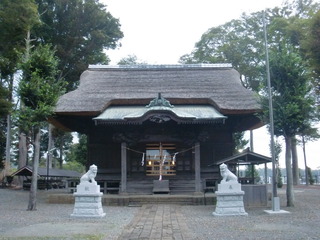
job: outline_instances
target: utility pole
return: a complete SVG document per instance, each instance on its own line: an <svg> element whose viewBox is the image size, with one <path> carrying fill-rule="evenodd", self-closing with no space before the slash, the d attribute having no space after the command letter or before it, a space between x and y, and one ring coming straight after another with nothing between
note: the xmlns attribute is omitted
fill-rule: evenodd
<svg viewBox="0 0 320 240"><path fill-rule="evenodd" d="M275 153L274 133L274 129L273 108L272 98L271 87L270 74L269 59L268 46L267 39L267 35L265 19L265 10L263 13L263 18L264 38L265 42L266 62L267 83L268 87L269 107L270 134L271 136L271 144L272 170L272 211L279 211L280 209L280 203L279 198L277 195L277 178L276 169L275 164L276 166Z"/></svg>

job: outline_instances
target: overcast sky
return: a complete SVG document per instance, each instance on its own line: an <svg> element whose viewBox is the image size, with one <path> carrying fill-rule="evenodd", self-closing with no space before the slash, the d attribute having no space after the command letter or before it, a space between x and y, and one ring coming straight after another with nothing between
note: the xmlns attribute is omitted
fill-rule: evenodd
<svg viewBox="0 0 320 240"><path fill-rule="evenodd" d="M107 5L107 9L114 17L120 19L121 27L125 37L121 40L122 47L116 50L107 51L111 59L111 64L115 64L122 58L126 57L130 54L135 54L138 58L150 64L174 64L178 62L179 58L183 55L191 52L196 42L200 40L201 35L206 32L209 28L221 25L233 19L239 18L243 12L249 13L262 10L268 7L281 6L282 0L188 0L103 0L102 2Z"/></svg>
<svg viewBox="0 0 320 240"><path fill-rule="evenodd" d="M243 12L250 13L277 6L281 6L283 0L185 0L99 0L107 5L107 9L114 17L119 19L124 37L121 41L122 47L107 52L111 60L111 64L116 64L121 59L131 55L136 55L139 60L151 64L177 64L180 57L191 52L196 42L200 40L202 34L206 32L209 28L221 25L233 19L239 18ZM270 138L266 133L265 127L254 131L254 148L255 152L265 155L270 156L269 146ZM308 164L311 168L315 169L320 166L320 147L319 142L307 144L307 152ZM298 149L299 159L299 167L304 169L304 162L301 148ZM284 160L284 154L285 148L281 156L281 167L285 167Z"/></svg>

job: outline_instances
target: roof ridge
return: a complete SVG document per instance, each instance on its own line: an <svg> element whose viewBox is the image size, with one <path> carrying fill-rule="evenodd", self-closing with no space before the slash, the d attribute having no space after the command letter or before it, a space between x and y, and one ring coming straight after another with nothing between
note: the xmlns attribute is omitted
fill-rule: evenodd
<svg viewBox="0 0 320 240"><path fill-rule="evenodd" d="M143 70L152 69L185 69L206 68L232 68L232 64L230 63L219 63L211 64L201 63L199 64L146 64L126 65L89 65L88 70L105 70L112 69L110 70L119 69L145 69Z"/></svg>

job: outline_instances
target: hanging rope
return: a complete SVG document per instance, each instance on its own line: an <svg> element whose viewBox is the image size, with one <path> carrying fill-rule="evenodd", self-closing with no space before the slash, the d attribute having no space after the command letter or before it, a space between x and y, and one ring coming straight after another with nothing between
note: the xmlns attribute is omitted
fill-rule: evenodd
<svg viewBox="0 0 320 240"><path fill-rule="evenodd" d="M144 152L142 158L141 162L141 166L144 166L145 158L145 154Z"/></svg>
<svg viewBox="0 0 320 240"><path fill-rule="evenodd" d="M145 160L145 152L143 152L136 150L126 147L121 146L124 148L129 151L131 151L137 153L142 154L141 166L144 166ZM174 164L176 161L176 155L189 151L194 149L196 147L192 147L178 152L176 152L172 154L170 154L170 158L172 155L172 160ZM163 164L165 163L167 155L164 155L162 163ZM155 155L154 158L155 160L157 157L157 155Z"/></svg>

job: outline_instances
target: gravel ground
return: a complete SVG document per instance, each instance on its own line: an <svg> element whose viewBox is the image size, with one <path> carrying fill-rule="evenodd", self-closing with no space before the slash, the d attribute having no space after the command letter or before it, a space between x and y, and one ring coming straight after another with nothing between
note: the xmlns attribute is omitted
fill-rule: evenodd
<svg viewBox="0 0 320 240"><path fill-rule="evenodd" d="M178 206L179 211L183 216L183 218L190 230L191 234L188 239L202 240L217 239L291 239L320 239L320 186L314 186L306 187L300 186L295 189L295 207L287 208L286 205L285 189L278 191L281 202L281 210L290 211L286 214L277 214L269 215L263 211L272 207L262 208L245 208L249 216L225 217L217 217L212 215L216 206ZM125 227L130 223L141 208L135 207L103 207L107 217L100 219L89 219L69 218L73 210L73 205L69 204L49 204L45 203L46 194L51 191L38 191L38 198L37 211L26 211L28 200L28 192L21 190L0 189L0 240L9 239L44 239L48 240L61 239L88 239L92 240L105 239L111 240L118 238Z"/></svg>
<svg viewBox="0 0 320 240"><path fill-rule="evenodd" d="M29 192L21 190L0 189L0 240L9 239L44 239L48 240L73 239L89 239L93 240L98 239L117 239L126 225L130 223L138 209L130 207L103 207L106 217L99 219L95 219L71 218L70 215L73 211L73 204L46 204L45 200L47 193L52 194L52 191L38 191L37 206L37 211L26 211L28 204Z"/></svg>
<svg viewBox="0 0 320 240"><path fill-rule="evenodd" d="M295 207L286 208L286 202L285 189L278 190L278 195L281 200L281 209L290 212L286 214L274 214L270 215L264 212L264 210L271 210L271 207L265 208L245 208L249 216L226 217L213 217L211 213L215 211L215 206L196 206L190 207L184 206L180 209L185 213L187 223L193 233L192 239L206 240L207 239L244 239L248 240L267 239L295 240L320 239L320 185L316 186L304 187L302 186L296 187L294 191L295 195Z"/></svg>

